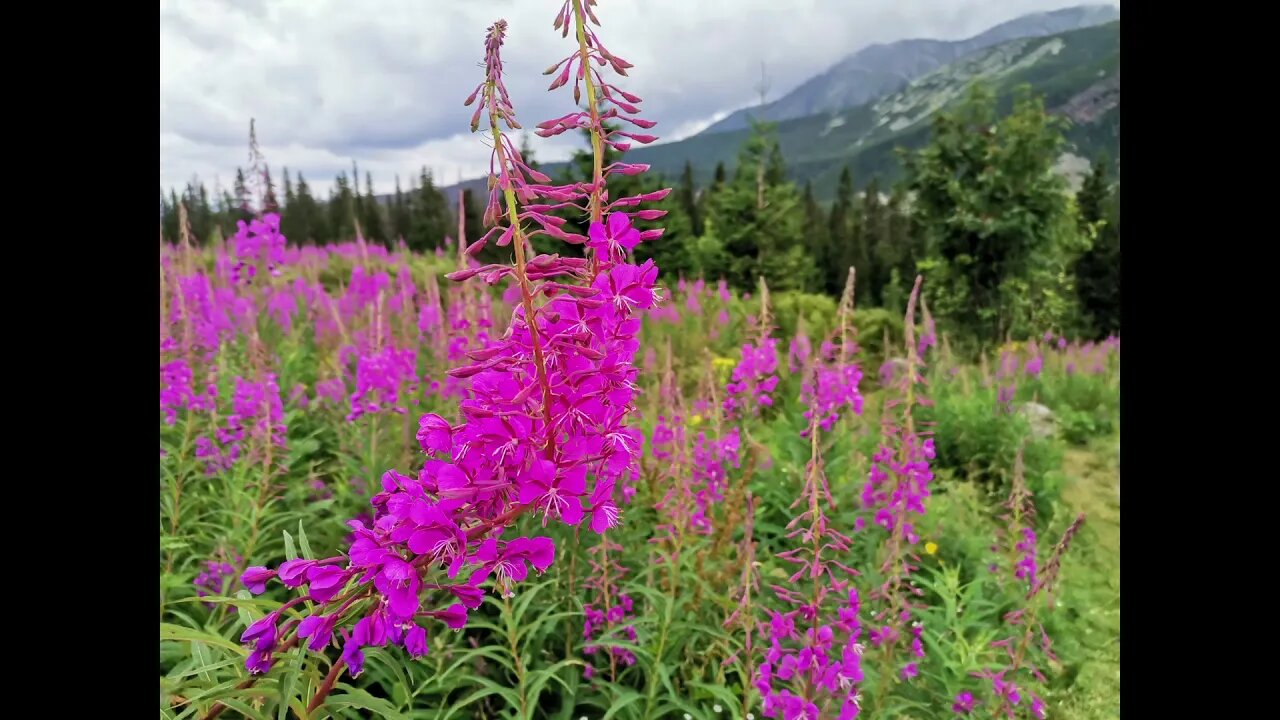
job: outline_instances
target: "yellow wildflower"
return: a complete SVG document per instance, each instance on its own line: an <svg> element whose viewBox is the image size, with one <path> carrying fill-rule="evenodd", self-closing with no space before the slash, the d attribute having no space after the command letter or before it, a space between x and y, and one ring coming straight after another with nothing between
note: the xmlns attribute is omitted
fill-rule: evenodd
<svg viewBox="0 0 1280 720"><path fill-rule="evenodd" d="M691 417L690 422L690 426L696 427L702 423L703 419L701 415L696 414Z"/></svg>
<svg viewBox="0 0 1280 720"><path fill-rule="evenodd" d="M931 555L935 555L938 550L938 545L931 541L925 543L925 550L926 554Z"/></svg>

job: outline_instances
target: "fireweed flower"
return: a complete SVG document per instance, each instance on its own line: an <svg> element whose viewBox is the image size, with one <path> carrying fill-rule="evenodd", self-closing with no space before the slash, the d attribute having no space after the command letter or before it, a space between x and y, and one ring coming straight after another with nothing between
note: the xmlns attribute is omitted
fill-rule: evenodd
<svg viewBox="0 0 1280 720"><path fill-rule="evenodd" d="M275 213L267 213L260 218L246 222L242 220L237 222L237 234L227 242L230 255L234 260L232 271L232 281L236 284L248 284L261 272L274 276L279 275L281 266L285 263L284 253L287 239L280 233L280 216Z"/></svg>
<svg viewBox="0 0 1280 720"><path fill-rule="evenodd" d="M739 428L733 427L721 438L712 440L705 432L699 432L695 440L691 487L696 507L690 521L692 528L701 534L710 534L712 530L711 510L725 498L729 467L739 468L741 460Z"/></svg>
<svg viewBox="0 0 1280 720"><path fill-rule="evenodd" d="M185 360L179 359L160 365L160 408L165 416L165 422L169 425L175 425L179 410L188 410L196 412L208 411L215 408L217 391L216 385L210 384L202 388L196 383L190 366Z"/></svg>
<svg viewBox="0 0 1280 720"><path fill-rule="evenodd" d="M723 405L726 415L731 418L752 416L758 413L759 408L773 405L771 394L776 388L780 380L776 373L778 363L776 338L764 337L758 343L745 343L741 349L741 359L734 369L729 383L726 387L727 395Z"/></svg>
<svg viewBox="0 0 1280 720"><path fill-rule="evenodd" d="M229 594L235 581L236 570L230 563L211 560L206 562L204 571L195 577L193 584L197 589L197 596L204 597L211 595L218 596ZM237 564L242 559L237 555L234 559ZM213 604L205 603L206 607L213 608Z"/></svg>
<svg viewBox="0 0 1280 720"><path fill-rule="evenodd" d="M807 420L818 416L818 425L824 431L830 432L843 412L851 411L854 415L861 415L863 408L863 399L858 386L863 374L856 363L838 361L830 364L826 363L815 365L813 372L806 377L802 384L801 401L806 408L804 416Z"/></svg>
<svg viewBox="0 0 1280 720"><path fill-rule="evenodd" d="M600 532L621 521L611 493L617 482L635 474L644 436L627 425L638 389L633 361L639 348L640 314L657 304L657 269L651 261L636 266L627 255L636 242L656 238L662 231L631 231L630 218L655 219L655 212L634 207L664 197L669 191L610 200L603 184L611 172L634 174L639 169L619 162L600 172L594 183L551 186L548 179L527 166L500 126L519 128L501 76L505 20L490 26L485 43L486 77L466 103L478 101L473 130L486 113L493 146L490 199L485 218L491 229L466 249L473 254L489 242L514 250L513 265L471 265L448 275L458 283L476 277L488 284L515 283L521 291L503 335L467 349L466 365L450 369L449 376L469 382L456 424L432 414L420 420L418 440L427 459L416 477L388 470L372 500L372 522L351 521L352 537L345 555L288 567L290 580L329 619L343 647L342 661L354 676L363 668L363 647L396 644L413 656L425 651L420 620L433 620L459 630L482 600L481 584L492 578L500 593L508 593L533 570L543 573L554 561L555 543L545 536L503 540L500 533L524 512L542 516L541 520L576 524L585 516ZM590 236L598 240L589 259L532 254L531 239L540 235L586 245L588 238L567 233L538 199L591 211ZM636 135L601 133L595 104L590 114L576 113L544 127L587 128L595 140L625 150L615 137ZM627 112L640 100L604 83L595 68L583 68L588 95L597 91ZM591 32L586 56L619 66L624 62L608 53ZM586 23L582 3L570 0L576 23ZM258 572L250 589L261 589L269 578ZM250 659L259 670L269 666L270 657Z"/></svg>
<svg viewBox="0 0 1280 720"><path fill-rule="evenodd" d="M1048 685L1048 679L1042 670L1044 664L1059 661L1052 649L1051 639L1037 617L1042 610L1052 608L1051 592L1059 571L1062 558L1084 521L1084 514L1077 517L1054 547L1044 568L1038 575L1031 571L1032 580L1023 605L1005 614L1005 623L1011 628L1017 628L1012 635L992 643L991 647L1005 650L1006 663L1002 669L976 672L974 676L990 681L991 703L995 705L994 715L1004 714L1008 718L1015 717L1015 709L1023 700L1027 690ZM1031 714L1038 719L1046 717L1046 705L1038 694L1031 693ZM1025 582L1027 575L1023 560L1015 568L1015 578ZM1032 568L1035 562L1034 542L1025 540L1018 547L1029 547ZM1033 534L1024 537L1034 538Z"/></svg>
<svg viewBox="0 0 1280 720"><path fill-rule="evenodd" d="M868 635L881 669L880 677L886 677L898 660L898 649L914 610L920 606L915 599L925 592L912 582L911 576L918 568L919 557L913 549L920 540L911 517L924 515L933 477L930 462L936 456L933 440L918 432L912 415L915 405L927 403L916 387L923 382L922 364L914 337L914 317L922 279L918 276L908 304L905 320L907 357L905 367L896 381L899 397L886 401L881 444L872 459L872 465L861 496L860 530L883 533L884 560L880 568L880 584L870 592L869 598L875 608L872 614L876 626ZM921 624L911 624L909 654L916 659L924 657ZM918 672L916 660L909 660L897 670L904 680L910 680ZM895 421L894 416L900 413L901 421Z"/></svg>
<svg viewBox="0 0 1280 720"><path fill-rule="evenodd" d="M819 449L820 430L816 418L810 419L811 458L806 468L804 489L791 508L807 508L788 524L788 536L794 548L778 554L781 559L799 566L786 585L771 586L778 599L792 609L770 612L768 624L760 629L768 643L752 682L763 698L763 716L815 720L828 717L855 718L862 708L858 685L863 679L860 611L862 599L851 581L859 573L841 562L849 553L851 540L828 524L825 508L832 504Z"/></svg>
<svg viewBox="0 0 1280 720"><path fill-rule="evenodd" d="M802 371L807 364L811 353L811 344L809 338L803 331L798 329L790 344L788 356L789 360L788 368L790 373L795 374Z"/></svg>
<svg viewBox="0 0 1280 720"><path fill-rule="evenodd" d="M599 543L590 550L590 575L583 584L593 592L593 601L584 604L583 640L587 643L582 650L588 658L588 664L584 674L588 679L594 675L593 658L599 654L602 648L595 644L607 634L620 634L629 642L637 642L637 634L633 624L634 606L631 598L618 590L619 582L629 571L617 560L623 548L609 540L607 534L602 534ZM635 664L636 658L632 652L624 648L611 646L603 649L607 658L611 680L616 678L618 665L629 666Z"/></svg>
<svg viewBox="0 0 1280 720"><path fill-rule="evenodd" d="M1016 385L1010 384L999 387L997 394L997 409L1006 413L1013 413L1013 403L1016 393Z"/></svg>
<svg viewBox="0 0 1280 720"><path fill-rule="evenodd" d="M403 404L405 396L411 396L416 391L419 379L417 373L417 353L413 350L388 347L379 351L363 355L359 358L356 373L356 388L350 399L351 410L346 419L352 423L365 414L388 410L403 415L408 410Z"/></svg>
<svg viewBox="0 0 1280 720"><path fill-rule="evenodd" d="M252 461L271 460L278 463L286 446L287 428L279 389L274 373L265 373L261 382L240 377L236 378L231 410L211 437L202 436L195 439L195 456L205 462L207 474L212 475L229 468L252 452Z"/></svg>

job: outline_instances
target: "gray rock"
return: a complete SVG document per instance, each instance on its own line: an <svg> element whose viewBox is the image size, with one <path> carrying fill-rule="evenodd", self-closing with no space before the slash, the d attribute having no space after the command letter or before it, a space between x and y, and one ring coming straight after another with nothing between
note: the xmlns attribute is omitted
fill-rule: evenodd
<svg viewBox="0 0 1280 720"><path fill-rule="evenodd" d="M1056 430L1056 419L1052 410L1039 403L1029 402L1023 404L1018 408L1018 412L1027 418L1031 426L1033 438L1042 439L1052 437Z"/></svg>

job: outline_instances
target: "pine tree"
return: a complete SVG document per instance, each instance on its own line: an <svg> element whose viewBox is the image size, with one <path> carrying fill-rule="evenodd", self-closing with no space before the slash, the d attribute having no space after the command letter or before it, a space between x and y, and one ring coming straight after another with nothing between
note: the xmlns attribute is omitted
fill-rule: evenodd
<svg viewBox="0 0 1280 720"><path fill-rule="evenodd" d="M340 172L335 181L335 189L331 193L328 205L329 213L329 224L333 239L340 242L355 239L355 207L353 193L345 172Z"/></svg>
<svg viewBox="0 0 1280 720"><path fill-rule="evenodd" d="M713 180L710 190L713 192L718 190L723 187L726 182L727 178L726 170L723 162L718 162L714 171Z"/></svg>
<svg viewBox="0 0 1280 720"><path fill-rule="evenodd" d="M300 232L302 228L297 198L288 168L283 168L283 179L285 198L285 204L281 211L281 231L290 241L300 243L305 241L304 235Z"/></svg>
<svg viewBox="0 0 1280 720"><path fill-rule="evenodd" d="M193 203L193 211L191 222L198 241L202 244L207 243L211 235L214 224L213 212L209 200L209 194L203 183L199 183L196 192Z"/></svg>
<svg viewBox="0 0 1280 720"><path fill-rule="evenodd" d="M442 247L444 236L453 233L450 227L451 217L446 196L436 188L431 172L423 167L420 174L418 191L414 194L411 210L410 232L406 242L409 248L422 252Z"/></svg>
<svg viewBox="0 0 1280 720"><path fill-rule="evenodd" d="M775 156L776 138L771 124L753 122L751 134L741 148L733 179L707 199L705 223L713 223L722 239L723 249L731 258L726 274L731 284L740 289L753 288L762 275L774 290L802 289L813 286L818 272L805 246L805 217L802 196L794 185L788 181L768 182L778 177L766 168Z"/></svg>
<svg viewBox="0 0 1280 720"><path fill-rule="evenodd" d="M859 294L862 302L878 305L883 305L883 288L889 281L889 273L894 261L892 251L889 245L886 209L881 197L878 177L872 177L864 189L860 213L861 233L861 252L865 265L859 270Z"/></svg>
<svg viewBox="0 0 1280 720"><path fill-rule="evenodd" d="M844 263L850 261L854 254L852 248L853 240L854 192L852 174L849 167L845 165L839 178L836 195L828 221L828 230L829 264L819 267L823 272L824 289L827 294L836 295L842 292L849 265Z"/></svg>
<svg viewBox="0 0 1280 720"><path fill-rule="evenodd" d="M904 186L900 184L893 189L885 209L886 219L886 242L881 251L879 261L886 274L886 282L881 288L881 300L883 307L897 314L905 310L905 302L917 271L917 263L924 259L923 248L916 240L918 235L913 228L913 219L911 215Z"/></svg>
<svg viewBox="0 0 1280 720"><path fill-rule="evenodd" d="M459 188L459 192L464 192L464 206L466 239L468 243L476 241L484 235L483 218L484 209L477 192Z"/></svg>
<svg viewBox="0 0 1280 720"><path fill-rule="evenodd" d="M232 216L232 221L249 221L253 216L253 210L250 195L243 170L237 167L234 189L234 202Z"/></svg>
<svg viewBox="0 0 1280 720"><path fill-rule="evenodd" d="M1082 311L1094 334L1100 336L1120 331L1120 243L1118 197L1109 178L1110 159L1104 151L1093 163L1090 172L1077 195L1077 205L1081 229L1087 235L1092 234L1092 244L1075 263L1076 288Z"/></svg>
<svg viewBox="0 0 1280 720"><path fill-rule="evenodd" d="M811 287L805 290L819 293L826 292L826 268L834 262L829 229L829 216L815 199L811 182L806 182L803 195L803 201L805 221L805 247L817 271Z"/></svg>
<svg viewBox="0 0 1280 720"><path fill-rule="evenodd" d="M363 204L362 227L368 238L381 242L385 245L390 246L383 220L381 203L379 203L374 192L370 173L366 170L366 192Z"/></svg>
<svg viewBox="0 0 1280 720"><path fill-rule="evenodd" d="M768 162L765 171L765 183L769 185L777 185L784 182L786 173L785 162L779 143L774 142L770 150Z"/></svg>
<svg viewBox="0 0 1280 720"><path fill-rule="evenodd" d="M694 179L693 168L691 162L686 160L678 188L675 194L679 207L688 219L691 232L696 235L701 235L703 231L703 224L698 205L698 199Z"/></svg>
<svg viewBox="0 0 1280 720"><path fill-rule="evenodd" d="M286 237L296 243L325 243L333 240L326 219L317 202L314 198L303 174L299 171L297 185L296 200L286 208L286 216L295 218L291 230L292 234L286 233Z"/></svg>
<svg viewBox="0 0 1280 720"><path fill-rule="evenodd" d="M404 240L407 244L410 231L411 217L408 203L401 188L399 176L395 177L395 194L391 216L392 232L394 236L393 241Z"/></svg>
<svg viewBox="0 0 1280 720"><path fill-rule="evenodd" d="M263 183L265 189L263 199L263 212L268 213L279 212L280 208L276 195L275 186L270 175L269 166L264 165L263 176Z"/></svg>
<svg viewBox="0 0 1280 720"><path fill-rule="evenodd" d="M162 188L160 192L161 210L161 231L167 242L177 244L179 235L178 230L177 198L172 189L167 197Z"/></svg>

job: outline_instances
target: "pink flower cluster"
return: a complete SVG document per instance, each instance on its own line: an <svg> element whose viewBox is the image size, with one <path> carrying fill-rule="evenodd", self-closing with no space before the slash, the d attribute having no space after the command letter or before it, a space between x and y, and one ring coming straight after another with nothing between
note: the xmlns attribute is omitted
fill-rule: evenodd
<svg viewBox="0 0 1280 720"><path fill-rule="evenodd" d="M472 266L449 275L454 281L478 277L490 284L508 281L519 285L519 300L504 336L468 353L469 364L450 370L451 377L470 380L470 394L459 403L460 421L455 424L436 414L422 415L417 439L427 459L416 478L390 470L382 477L382 491L373 497L373 523L351 522L355 537L346 555L322 560L291 560L275 570L252 567L241 580L257 593L274 577L320 606L296 630L313 651L324 650L338 628L344 642L343 661L354 675L363 667L362 647L401 644L412 657L426 653L425 628L417 621L431 617L457 629L465 625L467 610L480 606L483 582L493 577L499 593L510 594L531 568L542 573L554 562L556 546L549 537L500 538L502 531L524 512L576 526L585 519L600 534L617 524L620 513L613 501L614 484L635 471L644 437L627 424L637 390L633 360L638 348L639 314L656 303L656 266L630 264L626 253L646 236L633 229L627 209L668 192L608 201L603 182L552 187L528 182L545 178L526 166L499 126L518 127L501 75L505 20L491 26L486 39L486 78L467 101L480 97L473 129L486 109L493 141L493 191L485 218L494 227L467 250L472 253L492 239L515 250L515 264ZM591 223L588 244L596 253L588 260L532 253L530 238L539 234L582 243L559 228L563 221L545 214L546 207L530 204L538 198L587 203L599 218ZM266 671L281 637L276 612L248 629L241 640L254 648L246 665L254 672ZM561 118L554 126L598 128L578 114ZM606 52L592 33L592 57L618 59ZM578 23L585 22L581 1L569 0ZM631 214L651 220L653 211L639 210ZM541 228L526 234L525 222Z"/></svg>
<svg viewBox="0 0 1280 720"><path fill-rule="evenodd" d="M758 414L759 408L773 406L772 394L780 381L777 373L778 362L777 339L765 336L758 344L746 343L741 347L741 360L733 371L730 382L726 387L728 395L724 401L724 409L728 417L747 417Z"/></svg>

